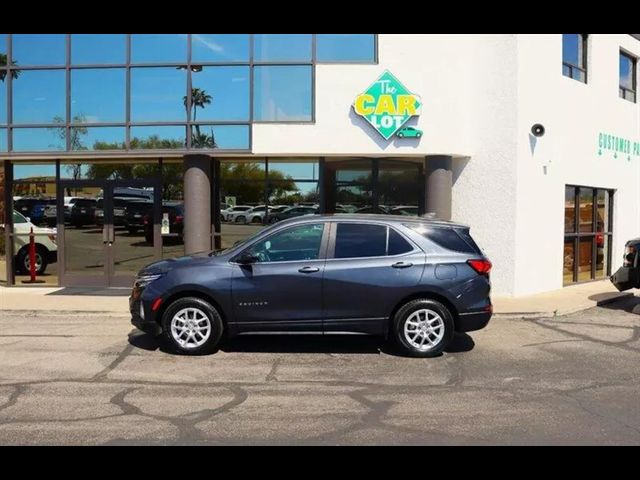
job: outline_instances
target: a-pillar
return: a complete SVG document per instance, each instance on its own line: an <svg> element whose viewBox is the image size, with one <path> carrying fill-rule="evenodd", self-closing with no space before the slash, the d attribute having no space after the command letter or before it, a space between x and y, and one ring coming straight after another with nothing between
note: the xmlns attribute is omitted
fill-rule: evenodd
<svg viewBox="0 0 640 480"><path fill-rule="evenodd" d="M186 255L212 250L211 235L212 231L211 198L211 188L212 158L206 155L185 155L184 160L184 174L183 178L184 186L184 243Z"/></svg>
<svg viewBox="0 0 640 480"><path fill-rule="evenodd" d="M426 184L425 193L425 210L427 214L433 213L440 219L447 220L451 220L452 210L452 187L453 183L452 164L452 157L444 155L426 156L425 171Z"/></svg>

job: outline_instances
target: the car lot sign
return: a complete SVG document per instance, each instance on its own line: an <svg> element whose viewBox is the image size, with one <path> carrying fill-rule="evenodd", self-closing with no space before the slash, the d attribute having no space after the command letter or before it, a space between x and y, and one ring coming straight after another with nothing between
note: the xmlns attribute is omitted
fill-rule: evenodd
<svg viewBox="0 0 640 480"><path fill-rule="evenodd" d="M387 140L400 131L405 123L412 117L420 115L421 101L419 96L412 93L392 74L387 69L366 91L357 96L353 104L355 113L365 118L381 136ZM421 132L415 129L411 129L420 133L408 136L420 137Z"/></svg>

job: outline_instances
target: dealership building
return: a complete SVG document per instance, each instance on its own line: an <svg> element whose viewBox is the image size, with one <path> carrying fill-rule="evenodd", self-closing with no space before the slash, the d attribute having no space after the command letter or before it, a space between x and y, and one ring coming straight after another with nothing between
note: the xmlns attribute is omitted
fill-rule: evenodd
<svg viewBox="0 0 640 480"><path fill-rule="evenodd" d="M492 295L521 296L608 277L621 264L625 240L640 236L640 109L638 105L639 34L0 34L0 170L3 222L0 278L8 285L23 285L29 279L24 263L29 228L52 249L48 266L38 277L39 285L128 287L138 269L157 259L228 246L268 225L269 213L248 224L220 213L231 205L316 207L319 212L431 214L470 225L472 236L492 261ZM131 206L143 202L136 221Z"/></svg>

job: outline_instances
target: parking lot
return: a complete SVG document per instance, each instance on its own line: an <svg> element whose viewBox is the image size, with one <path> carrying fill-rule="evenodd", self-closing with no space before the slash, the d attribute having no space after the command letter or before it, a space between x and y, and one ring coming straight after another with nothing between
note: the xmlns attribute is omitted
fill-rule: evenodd
<svg viewBox="0 0 640 480"><path fill-rule="evenodd" d="M241 337L224 343L220 351L210 356L188 357L168 354L157 340L132 328L126 317L28 315L0 314L0 444L531 444L640 444L640 298L634 298L563 317L536 319L494 318L486 330L458 336L449 351L435 359L403 358L379 339L363 337Z"/></svg>

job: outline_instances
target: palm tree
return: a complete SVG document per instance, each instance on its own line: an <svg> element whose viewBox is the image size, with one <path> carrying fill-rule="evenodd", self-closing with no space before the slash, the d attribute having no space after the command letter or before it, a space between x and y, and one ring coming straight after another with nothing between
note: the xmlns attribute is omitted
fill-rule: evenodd
<svg viewBox="0 0 640 480"><path fill-rule="evenodd" d="M197 109L198 107L203 109L212 102L213 98L205 90L198 88L191 88L191 106L193 109L193 121L195 122L197 118ZM192 131L192 144L198 145L202 143L204 138L201 134L199 125L195 125L195 135ZM183 102L186 108L188 108L187 103L187 97L186 94L183 98ZM187 111L189 118L191 117L190 112Z"/></svg>
<svg viewBox="0 0 640 480"><path fill-rule="evenodd" d="M6 67L8 63L8 61L7 54L1 53L0 54L0 67ZM11 70L11 74L13 79L17 79L21 71L17 70ZM0 81L4 82L6 75L6 70L0 70ZM15 61L11 61L11 66L15 66L17 65Z"/></svg>

